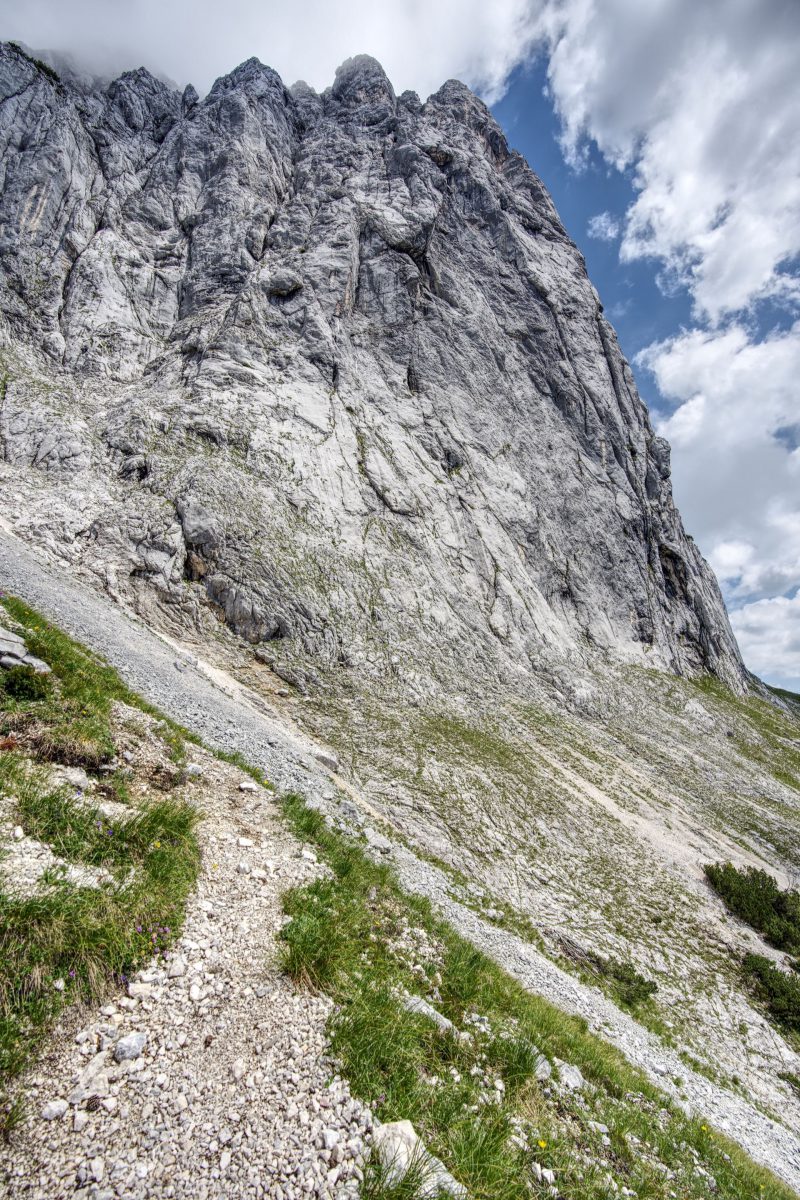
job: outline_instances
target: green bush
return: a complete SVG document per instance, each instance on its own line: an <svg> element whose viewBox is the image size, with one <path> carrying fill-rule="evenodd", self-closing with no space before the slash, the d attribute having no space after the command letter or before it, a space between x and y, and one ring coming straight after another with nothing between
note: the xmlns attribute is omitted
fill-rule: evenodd
<svg viewBox="0 0 800 1200"><path fill-rule="evenodd" d="M757 993L765 1003L773 1019L790 1030L800 1033L800 980L776 967L770 960L761 955L747 954L743 961L744 972L754 985Z"/></svg>
<svg viewBox="0 0 800 1200"><path fill-rule="evenodd" d="M13 47L21 56L37 67L38 70L43 73L55 83L60 82L60 78L56 71L45 62L28 54L17 42L10 42L9 45Z"/></svg>
<svg viewBox="0 0 800 1200"><path fill-rule="evenodd" d="M730 911L762 934L767 942L777 948L792 953L800 952L800 892L781 890L775 878L763 870L752 867L739 869L728 863L706 864L705 874Z"/></svg>
<svg viewBox="0 0 800 1200"><path fill-rule="evenodd" d="M47 698L50 694L52 684L49 676L37 673L31 666L20 665L9 668L0 674L0 686L7 695L16 701L38 701Z"/></svg>
<svg viewBox="0 0 800 1200"><path fill-rule="evenodd" d="M633 1009L653 996L657 990L657 984L643 976L629 963L611 958L607 960L605 967L605 973L612 981L614 990L621 1005L626 1008Z"/></svg>
<svg viewBox="0 0 800 1200"><path fill-rule="evenodd" d="M800 1076L791 1072L779 1072L778 1077L785 1082L800 1096Z"/></svg>

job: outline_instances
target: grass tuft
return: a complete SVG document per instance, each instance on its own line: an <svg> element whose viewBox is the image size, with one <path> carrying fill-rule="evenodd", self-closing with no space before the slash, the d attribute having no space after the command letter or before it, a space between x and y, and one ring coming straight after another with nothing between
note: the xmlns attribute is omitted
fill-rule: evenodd
<svg viewBox="0 0 800 1200"><path fill-rule="evenodd" d="M10 698L21 702L44 700L50 695L52 685L49 676L37 673L31 666L20 665L6 670L0 676L0 689Z"/></svg>

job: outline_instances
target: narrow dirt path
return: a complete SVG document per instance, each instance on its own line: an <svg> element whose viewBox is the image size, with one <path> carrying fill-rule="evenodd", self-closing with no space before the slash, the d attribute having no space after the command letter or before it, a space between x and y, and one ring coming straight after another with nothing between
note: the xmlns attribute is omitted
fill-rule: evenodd
<svg viewBox="0 0 800 1200"><path fill-rule="evenodd" d="M314 746L260 711L259 701L231 679L231 695L219 689L203 671L178 657L174 647L97 593L67 577L62 563L55 564L17 539L0 524L0 586L24 598L67 631L105 655L137 691L214 746L241 752L250 762L262 768L280 788L299 790L323 806L335 807L331 778L313 759ZM458 929L518 979L566 1011L584 1016L592 1027L617 1046L658 1085L675 1096L676 1090L669 1077L679 1074L688 1105L738 1142L757 1162L769 1167L800 1194L800 1139L742 1099L693 1072L654 1036L596 991L564 973L528 943L486 922L448 897L448 881L441 872L398 846L393 853L405 887L429 896Z"/></svg>
<svg viewBox="0 0 800 1200"><path fill-rule="evenodd" d="M357 1195L365 1138L371 1128L370 1113L350 1097L346 1084L334 1080L326 1051L326 1023L332 1004L324 998L297 991L278 967L275 936L282 924L281 894L289 887L307 883L322 871L313 852L288 832L272 794L256 786L240 772L199 749L192 754L194 772L187 790L205 814L198 830L204 856L198 887L189 902L184 934L166 959L155 960L98 1012L67 1012L36 1068L20 1081L27 1100L27 1118L8 1146L0 1144L0 1176L9 1197L44 1200L77 1195L99 1200L163 1200L209 1200L214 1197L290 1200L302 1196L342 1200Z"/></svg>

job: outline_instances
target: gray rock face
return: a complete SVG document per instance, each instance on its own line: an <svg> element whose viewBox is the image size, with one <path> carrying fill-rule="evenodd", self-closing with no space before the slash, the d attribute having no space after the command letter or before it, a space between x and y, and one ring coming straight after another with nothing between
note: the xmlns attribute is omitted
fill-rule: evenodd
<svg viewBox="0 0 800 1200"><path fill-rule="evenodd" d="M8 669L20 666L29 667L38 674L50 674L50 667L44 662L29 652L22 637L0 624L0 669Z"/></svg>
<svg viewBox="0 0 800 1200"><path fill-rule="evenodd" d="M378 63L362 56L346 62L322 96L301 83L291 89L254 58L217 82L205 99L173 91L141 69L101 89L51 78L14 47L0 48L0 334L5 380L0 411L4 508L18 529L94 572L108 589L144 608L155 601L194 621L210 608L250 642L281 641L281 651L329 669L355 664L368 673L391 671L410 681L496 676L509 679L604 652L686 673L708 668L738 688L746 679L715 580L680 521L671 496L668 447L654 432L584 265L536 174L507 143L485 106L464 85L450 80L424 104L411 92L397 97Z"/></svg>

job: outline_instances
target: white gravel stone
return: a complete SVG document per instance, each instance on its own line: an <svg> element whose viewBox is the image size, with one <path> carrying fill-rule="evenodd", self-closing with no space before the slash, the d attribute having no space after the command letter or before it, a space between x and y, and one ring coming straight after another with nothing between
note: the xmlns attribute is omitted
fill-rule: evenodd
<svg viewBox="0 0 800 1200"><path fill-rule="evenodd" d="M557 1060L556 1063L559 1073L559 1085L562 1090L578 1091L586 1088L586 1081L581 1072L576 1066Z"/></svg>
<svg viewBox="0 0 800 1200"><path fill-rule="evenodd" d="M139 1058L147 1042L147 1032L138 1031L127 1035L119 1040L114 1047L114 1058L118 1063Z"/></svg>
<svg viewBox="0 0 800 1200"><path fill-rule="evenodd" d="M48 1102L41 1111L41 1116L44 1121L52 1121L61 1119L67 1111L69 1106L66 1100L62 1099L56 1099Z"/></svg>
<svg viewBox="0 0 800 1200"><path fill-rule="evenodd" d="M420 996L406 994L400 997L402 1007L412 1013L424 1016L431 1021L443 1032L448 1032L454 1029L453 1023L436 1010L429 1002Z"/></svg>
<svg viewBox="0 0 800 1200"><path fill-rule="evenodd" d="M385 1124L376 1129L373 1136L373 1153L377 1154L385 1170L387 1183L391 1185L399 1184L412 1166L418 1168L423 1178L419 1189L415 1194L422 1200L447 1195L460 1199L467 1196L467 1190L449 1173L441 1162L427 1151L410 1121L403 1120Z"/></svg>

